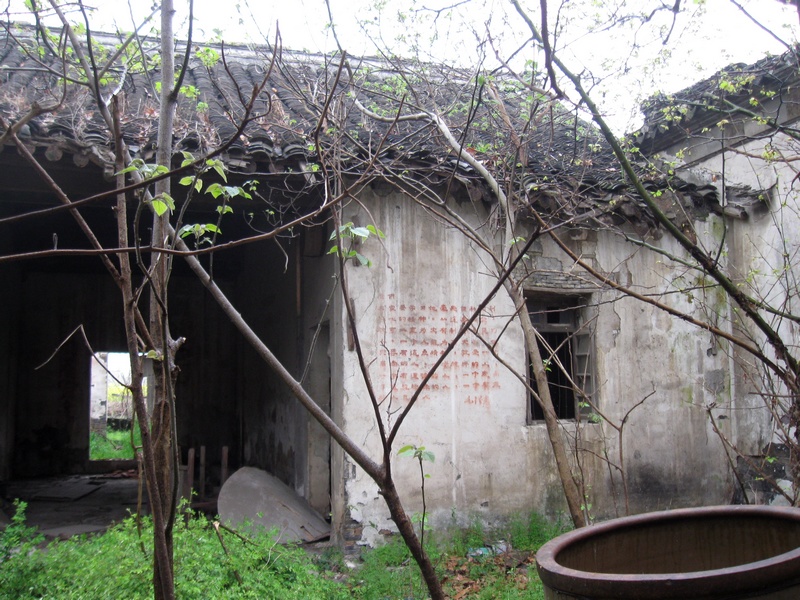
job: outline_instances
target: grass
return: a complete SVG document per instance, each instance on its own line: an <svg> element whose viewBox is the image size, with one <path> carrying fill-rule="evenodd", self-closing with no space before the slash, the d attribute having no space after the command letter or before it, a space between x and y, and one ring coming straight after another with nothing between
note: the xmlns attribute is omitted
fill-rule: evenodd
<svg viewBox="0 0 800 600"><path fill-rule="evenodd" d="M90 460L125 460L134 458L134 450L131 444L131 440L130 429L124 430L114 430L108 429L105 436L95 432L90 432ZM141 433L137 424L133 443L137 446L141 446Z"/></svg>
<svg viewBox="0 0 800 600"><path fill-rule="evenodd" d="M190 514L177 522L174 535L176 596L181 600L219 599L332 600L355 598L366 600L421 599L429 597L416 566L398 536L384 546L363 552L361 566L354 570L347 568L340 550L333 548L313 557L297 546L276 544L266 531L243 539L221 529L219 539L211 521L202 515ZM152 532L150 520L143 518L141 538L133 516L102 535L83 536L50 543L45 549L35 531L25 525L23 502L9 527L0 534L0 600L124 599L152 599ZM513 519L503 531L490 534L477 524L431 541L427 546L450 599L543 599L543 590L535 571L533 553L545 541L565 528L535 515ZM475 550L501 538L511 542L513 551L477 556Z"/></svg>

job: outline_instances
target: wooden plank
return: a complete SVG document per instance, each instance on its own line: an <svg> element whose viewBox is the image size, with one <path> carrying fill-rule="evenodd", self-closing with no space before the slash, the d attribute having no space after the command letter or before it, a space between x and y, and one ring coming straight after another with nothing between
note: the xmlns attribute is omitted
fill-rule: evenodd
<svg viewBox="0 0 800 600"><path fill-rule="evenodd" d="M220 487L225 483L228 478L228 466L229 450L228 446L222 446L221 471L221 476Z"/></svg>
<svg viewBox="0 0 800 600"><path fill-rule="evenodd" d="M186 482L187 493L190 500L191 500L192 491L194 487L194 476L195 454L195 449L191 447L188 451L187 464L187 473Z"/></svg>
<svg viewBox="0 0 800 600"><path fill-rule="evenodd" d="M203 444L200 447L200 460L199 483L199 499L201 500L205 499L205 486L206 458L206 448Z"/></svg>

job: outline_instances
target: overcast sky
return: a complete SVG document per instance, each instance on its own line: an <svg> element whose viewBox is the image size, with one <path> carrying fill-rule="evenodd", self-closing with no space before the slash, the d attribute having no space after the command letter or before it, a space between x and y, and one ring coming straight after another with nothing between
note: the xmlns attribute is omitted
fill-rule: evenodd
<svg viewBox="0 0 800 600"><path fill-rule="evenodd" d="M672 27L672 14L666 10L657 14L646 29L631 25L605 32L594 31L587 20L574 15L582 0L568 0L567 7L573 9L573 23L566 29L574 38L561 37L562 57L576 71L587 69L597 74L613 73L596 90L596 95L620 129L631 129L630 120L639 100L657 91L677 91L733 62L753 62L766 54L785 52L785 46L749 21L730 0L683 0L684 11L677 18L666 48L654 33L660 28L662 35ZM332 15L341 44L351 55L376 54L376 43L396 50L416 41L426 60L455 62L472 67L477 61L477 40L490 30L497 46L509 55L526 36L524 25L505 0L330 0ZM330 20L325 0L195 0L196 39L209 39L219 34L228 42L260 42L274 38L277 22L285 48L328 53L336 48L329 25ZM798 37L798 11L775 0L737 0L783 41L794 42ZM95 0L96 12L92 20L96 30L131 29L131 19L125 3L120 0ZM133 12L138 20L150 12L151 0L133 0ZM186 23L189 2L175 0L178 23ZM644 47L631 56L630 43L635 34ZM658 4L658 0L628 0L629 5ZM18 10L23 0L0 0L0 7L9 2ZM450 5L458 6L448 14L434 12ZM620 4L623 0L604 0L604 6ZM560 3L550 1L551 15ZM396 22L399 12L406 18L403 24ZM674 0L661 0L666 5L672 5ZM490 51L487 65L495 59ZM384 6L379 14L375 5ZM521 52L516 58L529 57Z"/></svg>

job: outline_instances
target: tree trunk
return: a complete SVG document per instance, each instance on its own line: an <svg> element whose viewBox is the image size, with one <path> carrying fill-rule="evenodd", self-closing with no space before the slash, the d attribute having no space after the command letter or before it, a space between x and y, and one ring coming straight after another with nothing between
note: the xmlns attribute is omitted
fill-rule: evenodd
<svg viewBox="0 0 800 600"><path fill-rule="evenodd" d="M123 301L123 317L131 369L131 382L129 386L132 396L135 414L140 427L142 443L142 463L154 525L154 592L156 596L168 600L174 600L174 584L172 566L172 539L165 536L165 520L162 504L159 500L163 495L159 486L148 412L143 392L143 360L140 354L139 337L137 330L137 319L140 315L137 309L133 285L130 257L127 253L120 253L118 257L119 263L119 286ZM118 242L119 247L129 247L126 197L121 193L117 199L116 209ZM125 166L124 149L119 116L118 99L113 98L113 118L116 153L116 171L120 174ZM117 174L117 187L125 187L125 175Z"/></svg>
<svg viewBox="0 0 800 600"><path fill-rule="evenodd" d="M425 551L411 521L403 507L391 476L387 478L380 487L381 492L388 507L393 521L396 525L405 543L419 567L429 592L432 600L444 600L444 595L441 584L428 555Z"/></svg>
<svg viewBox="0 0 800 600"><path fill-rule="evenodd" d="M153 382L154 402L151 424L154 468L160 497L150 498L159 503L163 517L163 534L167 549L167 565L158 560L154 561L154 583L156 600L167 600L174 596L174 582L170 576L169 589L163 589L161 582L165 579L161 572L165 570L174 575L172 534L177 500L177 450L174 444L175 432L174 407L174 378L176 373L174 361L177 344L171 339L168 322L168 301L169 257L156 251L166 246L168 238L170 210L161 215L153 214L152 247L150 270L150 319L149 326L157 359ZM161 91L156 161L158 165L171 168L176 97L174 91L174 37L172 22L175 11L172 0L162 0L161 11ZM165 178L155 184L155 198L163 198L170 193L170 178Z"/></svg>
<svg viewBox="0 0 800 600"><path fill-rule="evenodd" d="M549 389L546 372L539 348L535 330L528 313L524 298L515 283L509 278L505 284L508 292L514 302L522 327L529 359L536 382L540 403L543 411L547 434L553 450L555 462L573 524L577 528L586 526L586 520L581 507L583 503L579 489L573 477L566 449Z"/></svg>

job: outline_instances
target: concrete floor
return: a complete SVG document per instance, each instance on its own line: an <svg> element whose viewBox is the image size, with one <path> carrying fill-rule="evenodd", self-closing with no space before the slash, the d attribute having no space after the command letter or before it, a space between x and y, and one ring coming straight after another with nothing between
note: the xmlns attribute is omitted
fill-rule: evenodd
<svg viewBox="0 0 800 600"><path fill-rule="evenodd" d="M4 484L2 506L6 513L13 512L13 500L18 498L27 502L26 519L28 525L36 526L46 537L63 539L79 534L100 532L137 510L139 483L135 471L104 475L79 475L56 478L11 481ZM143 489L143 510L147 512L147 493ZM11 515L0 515L0 527Z"/></svg>

